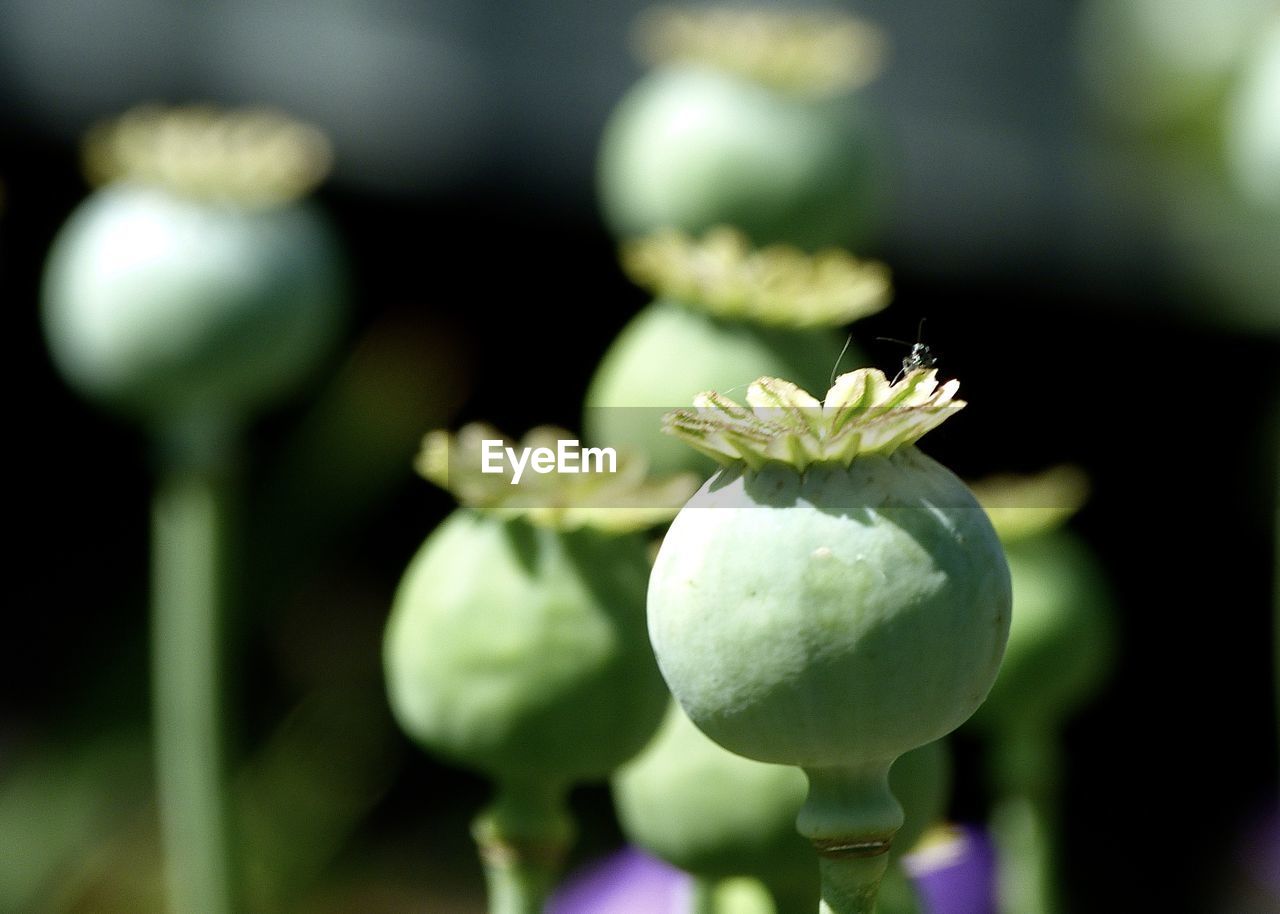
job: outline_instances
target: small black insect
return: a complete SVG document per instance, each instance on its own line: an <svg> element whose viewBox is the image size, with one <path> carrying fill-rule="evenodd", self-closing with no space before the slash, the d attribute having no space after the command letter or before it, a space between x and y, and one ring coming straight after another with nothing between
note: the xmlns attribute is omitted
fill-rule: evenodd
<svg viewBox="0 0 1280 914"><path fill-rule="evenodd" d="M920 341L911 345L911 350L903 359L901 372L905 374L917 369L926 369L936 367L938 359L928 345Z"/></svg>
<svg viewBox="0 0 1280 914"><path fill-rule="evenodd" d="M925 319L922 318L918 327L917 340L914 344L893 338L883 337L876 337L880 340L897 343L904 346L909 346L910 350L902 361L902 367L891 383L897 383L900 379L914 370L935 368L938 362L938 357L933 351L930 346L922 341L922 336Z"/></svg>

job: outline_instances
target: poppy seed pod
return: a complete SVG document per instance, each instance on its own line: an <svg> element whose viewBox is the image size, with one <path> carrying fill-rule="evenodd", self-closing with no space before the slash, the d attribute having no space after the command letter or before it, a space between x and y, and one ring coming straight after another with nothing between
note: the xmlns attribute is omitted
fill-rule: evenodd
<svg viewBox="0 0 1280 914"><path fill-rule="evenodd" d="M737 225L757 244L784 242L806 248L864 243L882 210L883 139L862 99L847 93L870 79L878 69L883 42L876 30L852 17L759 11L693 10L653 13L638 29L642 49L656 65L619 103L606 126L599 157L598 186L606 221L619 237L629 237L668 227L699 233L719 224Z"/></svg>
<svg viewBox="0 0 1280 914"><path fill-rule="evenodd" d="M426 438L418 467L424 476L455 494L464 505L427 538L402 577L384 636L384 670L391 709L404 731L424 748L491 777L496 797L472 829L485 865L492 914L530 914L541 910L573 835L566 794L578 781L602 779L642 748L657 727L669 698L645 638L644 604L649 566L647 542L637 531L675 512L667 506L692 491L691 479L652 485L620 459L615 474L529 474L520 485L521 471L491 472L484 455L503 438L487 426L471 425L455 436L436 432ZM521 443L526 454L568 440L567 433L547 428L532 431Z"/></svg>
<svg viewBox="0 0 1280 914"><path fill-rule="evenodd" d="M613 780L613 791L622 828L629 841L709 883L744 874L760 880L769 891L780 914L810 913L816 907L818 896L817 874L811 850L795 830L795 818L805 796L805 778L800 771L789 766L764 764L730 753L701 734L676 703L672 703L662 726L646 750L621 769Z"/></svg>
<svg viewBox="0 0 1280 914"><path fill-rule="evenodd" d="M396 595L384 643L390 704L401 727L425 748L499 779L546 779L558 784L604 778L643 747L659 720L667 696L645 640L644 591L648 567L645 539L635 534L616 538L591 530L562 532L460 509L426 540L406 571Z"/></svg>
<svg viewBox="0 0 1280 914"><path fill-rule="evenodd" d="M83 394L156 425L210 417L234 422L289 393L328 353L340 329L344 276L340 246L321 210L299 199L327 170L327 144L310 128L265 112L219 114L202 108L141 110L91 134L85 149L89 176L103 183L72 215L53 243L43 281L43 322L54 360L67 380Z"/></svg>
<svg viewBox="0 0 1280 914"><path fill-rule="evenodd" d="M703 732L733 752L763 761L796 765L808 775L809 792L797 825L820 855L824 905L835 914L870 912L902 812L888 785L889 768L899 756L955 730L979 707L996 677L1008 632L1011 600L1008 567L990 521L962 481L914 447L914 441L964 405L954 400L955 381L939 387L933 371L916 370L893 386L878 370L859 370L839 377L822 403L787 382L761 378L748 391L749 410L713 393L669 417L668 427L683 440L729 465L699 490L672 523L650 577L649 631L662 673L678 702Z"/></svg>

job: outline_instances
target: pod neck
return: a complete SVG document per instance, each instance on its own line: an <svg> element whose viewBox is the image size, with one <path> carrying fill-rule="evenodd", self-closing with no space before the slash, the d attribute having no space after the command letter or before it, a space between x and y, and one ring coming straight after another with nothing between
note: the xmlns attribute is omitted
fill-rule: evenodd
<svg viewBox="0 0 1280 914"><path fill-rule="evenodd" d="M904 822L902 808L889 789L888 777L892 759L868 761L858 766L804 768L809 780L809 793L797 819L797 828L813 845L819 856L823 914L873 914L879 886L889 863L888 852L894 835Z"/></svg>

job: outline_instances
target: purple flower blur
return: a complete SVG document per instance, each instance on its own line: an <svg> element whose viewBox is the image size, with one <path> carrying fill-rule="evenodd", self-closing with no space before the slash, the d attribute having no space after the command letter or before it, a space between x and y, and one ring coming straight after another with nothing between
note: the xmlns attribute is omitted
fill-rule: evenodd
<svg viewBox="0 0 1280 914"><path fill-rule="evenodd" d="M930 914L995 914L995 852L989 840L980 829L970 826L948 826L933 831L922 840L919 848L903 858L903 864L920 895L924 910Z"/></svg>
<svg viewBox="0 0 1280 914"><path fill-rule="evenodd" d="M692 884L690 875L640 850L627 847L573 874L550 901L546 914L687 914L691 906ZM937 830L923 841L920 849L904 857L902 862L919 894L926 914L995 914L995 859L993 846L980 829L968 826L955 826Z"/></svg>
<svg viewBox="0 0 1280 914"><path fill-rule="evenodd" d="M628 847L600 860L571 876L550 901L546 914L688 914L691 897L691 876L674 867L637 849Z"/></svg>

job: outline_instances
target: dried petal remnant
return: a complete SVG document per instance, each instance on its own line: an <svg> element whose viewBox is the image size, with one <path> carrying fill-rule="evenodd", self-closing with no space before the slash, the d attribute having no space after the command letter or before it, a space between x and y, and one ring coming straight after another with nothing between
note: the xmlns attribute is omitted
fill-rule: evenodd
<svg viewBox="0 0 1280 914"><path fill-rule="evenodd" d="M873 81L883 67L887 42L878 28L856 17L834 11L793 11L720 7L693 9L661 7L650 10L637 24L636 41L640 54L652 63L697 62L735 73L761 84L787 91L819 95L833 94L854 89Z"/></svg>
<svg viewBox="0 0 1280 914"><path fill-rule="evenodd" d="M143 106L91 128L83 145L84 170L90 182L99 185L125 179L164 187L182 196L205 200L226 200L249 206L277 206L303 197L328 175L332 158L329 142L318 129L269 109L223 111L213 107L192 105L175 107Z"/></svg>
<svg viewBox="0 0 1280 914"><path fill-rule="evenodd" d="M670 298L718 317L799 328L843 325L881 311L889 303L892 291L890 270L883 263L860 259L835 247L811 254L786 245L775 245L753 250L743 233L721 226L696 239L678 230L664 230L623 245L621 263L633 281L661 297Z"/></svg>
<svg viewBox="0 0 1280 914"><path fill-rule="evenodd" d="M813 463L837 463L847 466L860 455L886 455L916 441L966 405L955 397L959 381L937 382L935 369L914 370L894 384L878 369L861 369L839 376L821 402L792 383L774 378L760 378L748 388L746 407L712 391L695 397L694 408L673 411L664 417L664 430L722 463L744 462L754 470L769 462L787 463L802 471Z"/></svg>
<svg viewBox="0 0 1280 914"><path fill-rule="evenodd" d="M1089 495L1089 481L1083 471L1074 466L1062 465L1029 476L1009 475L992 476L971 484L971 488L990 518L1001 540L1007 543L1059 528L1083 506Z"/></svg>

